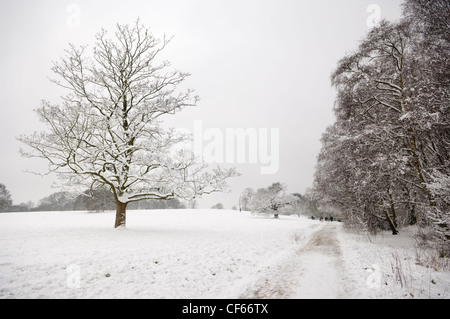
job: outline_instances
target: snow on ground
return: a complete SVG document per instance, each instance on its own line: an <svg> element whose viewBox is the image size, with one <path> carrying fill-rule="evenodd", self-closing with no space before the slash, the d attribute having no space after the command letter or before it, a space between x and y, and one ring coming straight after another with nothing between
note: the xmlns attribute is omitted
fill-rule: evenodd
<svg viewBox="0 0 450 319"><path fill-rule="evenodd" d="M306 243L299 243L296 250L290 257L287 263L285 259L270 269L256 282L254 287L249 287L243 297L250 298L294 298L298 299L313 298L346 298L350 297L349 285L347 284L343 267L342 256L339 243L336 237L337 230L341 228L339 223L321 223L313 226L316 230Z"/></svg>
<svg viewBox="0 0 450 319"><path fill-rule="evenodd" d="M128 211L126 229L113 229L114 213L53 212L37 213L0 213L0 298L414 298L449 298L450 272L437 272L432 269L415 265L410 237L381 235L375 238L346 232L340 223L327 223L296 216L282 216L278 219L257 217L245 212L217 210L158 210L152 211Z"/></svg>
<svg viewBox="0 0 450 319"><path fill-rule="evenodd" d="M415 298L450 299L450 267L448 259L436 258L436 252L428 248L420 248L416 239L418 230L415 226L402 229L399 235L393 236L388 230L376 236L370 236L366 234L359 234L348 231L339 232L338 236L343 248L343 257L344 265L349 281L354 281L354 295L366 298Z"/></svg>
<svg viewBox="0 0 450 319"><path fill-rule="evenodd" d="M285 217L278 220L254 217L246 213L214 210L198 211L174 210L155 211L129 211L127 215L127 229L113 229L114 213L44 213L0 214L0 297L33 298L133 298L234 298L241 287L251 280L266 263L283 255L295 244L294 235L303 236L311 231L308 222L302 222L297 218ZM75 278L79 272L79 283Z"/></svg>

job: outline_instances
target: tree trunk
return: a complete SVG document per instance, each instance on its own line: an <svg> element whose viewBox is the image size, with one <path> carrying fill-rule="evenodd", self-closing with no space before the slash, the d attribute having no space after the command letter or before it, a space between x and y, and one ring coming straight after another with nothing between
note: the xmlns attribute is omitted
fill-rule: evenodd
<svg viewBox="0 0 450 319"><path fill-rule="evenodd" d="M119 201L116 201L116 215L115 224L114 228L123 227L127 226L126 225L126 211L127 203L123 203Z"/></svg>
<svg viewBox="0 0 450 319"><path fill-rule="evenodd" d="M390 207L391 213L390 220L392 223L395 229L397 229L398 228L396 212L394 202L390 190L388 190L388 192ZM394 235L396 234L395 232Z"/></svg>
<svg viewBox="0 0 450 319"><path fill-rule="evenodd" d="M391 230L393 235L397 235L399 233L397 227L389 215L389 214L386 210L385 213L386 219Z"/></svg>
<svg viewBox="0 0 450 319"><path fill-rule="evenodd" d="M408 216L408 221L409 225L413 225L417 224L417 218L415 209L416 205L415 204L411 204L411 207Z"/></svg>

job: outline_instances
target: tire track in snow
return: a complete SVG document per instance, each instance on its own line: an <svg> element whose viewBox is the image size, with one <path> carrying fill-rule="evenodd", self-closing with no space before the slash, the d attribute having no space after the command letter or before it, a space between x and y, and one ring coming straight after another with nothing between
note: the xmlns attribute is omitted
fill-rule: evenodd
<svg viewBox="0 0 450 319"><path fill-rule="evenodd" d="M268 270L255 285L255 289L250 293L244 295L243 298L279 299L296 298L344 298L348 296L348 289L345 284L344 266L343 266L341 249L336 232L339 224L323 224L321 228L311 235L310 240L288 259Z"/></svg>

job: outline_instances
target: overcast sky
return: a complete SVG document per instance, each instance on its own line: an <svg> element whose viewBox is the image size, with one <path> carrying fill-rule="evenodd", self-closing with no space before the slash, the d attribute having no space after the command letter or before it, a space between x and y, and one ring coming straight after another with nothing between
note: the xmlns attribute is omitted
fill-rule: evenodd
<svg viewBox="0 0 450 319"><path fill-rule="evenodd" d="M173 35L174 39L163 55L176 68L192 74L185 83L202 98L197 107L186 109L168 121L172 126L185 128L193 132L195 123L201 123L203 132L223 132L224 137L227 129L253 129L261 139L261 132L279 132L279 166L274 174L261 174L262 161L258 158L258 163L234 163L242 176L229 182L233 193L205 196L200 202L202 208L208 208L220 201L228 208L237 204L240 192L247 187L257 188L269 186L273 182L286 183L289 192L303 192L311 185L322 132L334 121L333 108L335 93L330 84L330 75L339 59L354 49L369 29L372 20L379 13L382 19L397 20L401 13L399 0L368 1L362 0L325 0L321 1L281 0L134 0L122 1L2 0L0 4L0 31L1 35L0 66L1 111L0 116L0 141L1 149L0 180L10 191L15 204L31 200L36 201L58 190L50 188L55 177L42 177L24 172L45 169L47 163L34 159L21 158L18 151L21 146L14 137L43 129L32 109L39 108L42 98L56 103L63 92L50 81L52 61L58 61L69 44L92 44L95 36L102 28L113 30L116 23L131 24L139 17L142 23L151 28L154 36ZM202 146L207 147L208 141L204 140Z"/></svg>

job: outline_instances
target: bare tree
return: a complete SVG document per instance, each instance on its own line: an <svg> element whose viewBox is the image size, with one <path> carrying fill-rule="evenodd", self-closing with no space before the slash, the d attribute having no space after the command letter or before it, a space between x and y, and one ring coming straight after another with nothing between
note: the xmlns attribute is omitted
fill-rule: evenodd
<svg viewBox="0 0 450 319"><path fill-rule="evenodd" d="M224 207L222 203L218 203L214 205L210 208L213 209L224 209Z"/></svg>
<svg viewBox="0 0 450 319"><path fill-rule="evenodd" d="M249 211L251 210L251 202L252 198L255 194L255 191L251 188L246 188L241 194L239 198L239 208L240 210Z"/></svg>
<svg viewBox="0 0 450 319"><path fill-rule="evenodd" d="M286 193L286 185L277 182L266 188L261 188L257 190L255 194L251 198L251 204L252 212L259 214L273 214L276 219L279 214L285 214L292 213L297 209L296 205L298 201L297 197Z"/></svg>
<svg viewBox="0 0 450 319"><path fill-rule="evenodd" d="M146 199L157 199L166 200L178 197L190 200L204 194L224 190L227 178L237 175L234 169L224 170L220 168L209 171L206 166L195 159L192 153L178 148L179 144L189 137L178 134L172 129L164 129L161 125L162 116L174 114L185 107L196 105L198 98L192 90L180 91L176 89L190 74L171 69L169 62L160 59L160 54L170 41L165 37L161 40L154 37L138 20L133 26L118 25L113 38L108 38L108 32L103 30L97 35L91 56L87 56L87 46L78 47L70 45L65 57L51 69L58 77L53 82L69 91L60 105L53 105L46 101L42 101L42 106L36 111L41 121L47 125L49 131L18 138L32 150L22 152L25 156L44 158L49 162L49 173L55 172L71 185L79 185L93 189L107 185L113 193L116 205L116 216L115 227L126 226L126 204Z"/></svg>

